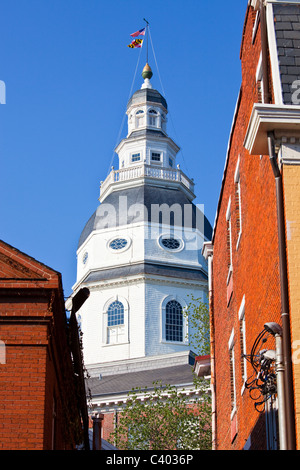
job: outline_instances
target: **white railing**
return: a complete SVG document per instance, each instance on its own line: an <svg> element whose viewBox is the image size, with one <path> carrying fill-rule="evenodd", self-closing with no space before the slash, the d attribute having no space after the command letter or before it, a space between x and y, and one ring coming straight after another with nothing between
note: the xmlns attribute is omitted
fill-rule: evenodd
<svg viewBox="0 0 300 470"><path fill-rule="evenodd" d="M176 181L181 183L188 189L192 192L194 191L194 185L193 181L188 178L179 168L175 169L156 167L146 164L139 165L130 167L117 170L112 169L105 181L101 182L100 189L100 197L106 192L108 188L111 184L119 182L132 180L145 177L150 178L169 181Z"/></svg>

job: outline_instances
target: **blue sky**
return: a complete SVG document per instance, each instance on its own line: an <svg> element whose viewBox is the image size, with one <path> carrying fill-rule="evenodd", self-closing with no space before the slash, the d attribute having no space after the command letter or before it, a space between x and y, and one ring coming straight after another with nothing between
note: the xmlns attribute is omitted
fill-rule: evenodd
<svg viewBox="0 0 300 470"><path fill-rule="evenodd" d="M149 61L154 73L152 80L153 87L165 94L169 108L168 133L182 149L177 158L182 170L195 180L196 203L204 204L206 214L213 225L220 189L230 129L241 80L241 71L239 55L247 0L210 1L198 0L153 0L149 2L126 0L2 0L0 10L1 17L0 40L0 78L6 85L6 105L0 105L0 238L61 273L65 295L69 295L76 278L76 249L81 230L98 205L99 183L106 178L112 162L117 168L117 160L113 156L131 87L136 91L142 84L141 72L146 60L146 47L142 50L136 78L133 82L139 51L128 48L130 34L145 25L144 18L148 19L158 70L149 44ZM120 138L126 135L126 122Z"/></svg>

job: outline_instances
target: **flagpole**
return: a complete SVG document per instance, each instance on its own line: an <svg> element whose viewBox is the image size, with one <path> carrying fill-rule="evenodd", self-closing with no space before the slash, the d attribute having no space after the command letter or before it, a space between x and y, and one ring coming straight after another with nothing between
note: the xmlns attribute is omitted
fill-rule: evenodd
<svg viewBox="0 0 300 470"><path fill-rule="evenodd" d="M146 60L147 58L146 62L148 63L148 31L149 23L144 17L144 21L146 22Z"/></svg>

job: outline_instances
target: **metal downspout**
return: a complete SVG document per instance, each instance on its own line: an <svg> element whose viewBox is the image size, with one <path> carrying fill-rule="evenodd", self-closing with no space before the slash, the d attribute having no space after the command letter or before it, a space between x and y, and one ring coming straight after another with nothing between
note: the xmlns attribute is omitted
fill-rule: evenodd
<svg viewBox="0 0 300 470"><path fill-rule="evenodd" d="M275 141L273 132L268 132L268 145L270 162L275 177L277 216L278 226L279 259L281 294L281 305L282 311L281 316L282 320L283 340L283 345L285 385L285 394L287 437L287 450L296 450L295 429L294 400L292 363L289 309L288 284L286 247L285 232L284 203L282 177L278 165L275 150Z"/></svg>
<svg viewBox="0 0 300 470"><path fill-rule="evenodd" d="M277 385L278 407L279 433L280 446L280 450L287 450L287 431L286 424L287 422L285 410L286 396L285 398L284 373L285 369L284 365L284 361L282 343L282 336L278 334L275 335L276 347L276 367Z"/></svg>
<svg viewBox="0 0 300 470"><path fill-rule="evenodd" d="M212 450L217 450L216 439L216 409L215 386L215 365L214 342L214 323L213 300L212 276L213 262L213 258L211 254L208 258L208 266L209 288L209 309L211 313L210 317L210 321L211 353L211 382L212 404Z"/></svg>

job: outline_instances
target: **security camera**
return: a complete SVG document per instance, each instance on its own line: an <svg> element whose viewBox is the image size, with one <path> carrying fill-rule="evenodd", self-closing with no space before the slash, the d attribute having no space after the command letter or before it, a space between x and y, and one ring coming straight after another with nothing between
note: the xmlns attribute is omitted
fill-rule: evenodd
<svg viewBox="0 0 300 470"><path fill-rule="evenodd" d="M265 324L264 325L265 330L273 335L273 336L278 335L282 335L282 329L280 325L274 322L269 322Z"/></svg>

